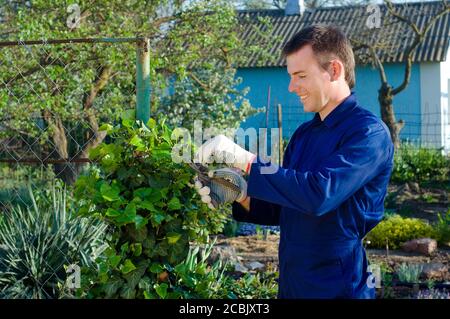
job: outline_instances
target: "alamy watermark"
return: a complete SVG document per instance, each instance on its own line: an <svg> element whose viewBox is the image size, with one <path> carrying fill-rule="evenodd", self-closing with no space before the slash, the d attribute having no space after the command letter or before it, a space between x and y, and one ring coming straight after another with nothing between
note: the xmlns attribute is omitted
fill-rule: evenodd
<svg viewBox="0 0 450 319"><path fill-rule="evenodd" d="M176 141L171 153L173 162L178 163L201 163L208 164L215 163L232 164L236 162L233 153L227 153L217 154L212 158L201 158L202 154L195 154L198 156L193 156L193 151L190 145L195 145L196 149L204 143L220 133L235 141L238 146L246 149L246 143L248 146L248 151L258 156L261 162L266 163L260 169L262 174L273 174L278 171L279 166L275 164L278 160L280 148L279 137L279 128L273 128L269 129L261 128L257 130L253 127L245 129L240 128L235 130L231 129L220 130L216 128L208 128L204 129L201 121L195 121L193 128L193 137L188 129L179 127L174 129L172 133L171 139ZM270 155L268 154L269 148L268 139L270 139Z"/></svg>
<svg viewBox="0 0 450 319"><path fill-rule="evenodd" d="M79 27L81 18L81 10L78 4L72 4L67 7L67 13L71 13L68 17L66 21L66 24L69 29L74 29Z"/></svg>
<svg viewBox="0 0 450 319"><path fill-rule="evenodd" d="M72 289L77 289L81 287L81 274L80 267L76 264L72 264L67 267L66 272L68 275L66 279L66 284L67 288Z"/></svg>
<svg viewBox="0 0 450 319"><path fill-rule="evenodd" d="M370 273L366 281L368 288L381 288L381 270L380 266L376 264L368 265L367 272Z"/></svg>
<svg viewBox="0 0 450 319"><path fill-rule="evenodd" d="M369 29L380 28L381 28L381 10L379 5L375 4L369 4L366 9L366 12L370 14L366 21L366 25Z"/></svg>

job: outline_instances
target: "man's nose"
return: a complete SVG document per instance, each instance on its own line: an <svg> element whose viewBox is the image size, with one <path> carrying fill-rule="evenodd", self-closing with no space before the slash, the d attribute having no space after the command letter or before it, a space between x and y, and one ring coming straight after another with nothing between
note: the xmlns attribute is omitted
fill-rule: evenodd
<svg viewBox="0 0 450 319"><path fill-rule="evenodd" d="M288 91L292 93L295 91L298 85L297 84L293 79L291 79L288 87Z"/></svg>

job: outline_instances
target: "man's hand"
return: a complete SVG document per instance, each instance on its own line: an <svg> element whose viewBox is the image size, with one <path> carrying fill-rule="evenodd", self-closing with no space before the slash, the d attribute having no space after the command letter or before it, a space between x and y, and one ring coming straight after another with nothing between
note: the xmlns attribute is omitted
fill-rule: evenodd
<svg viewBox="0 0 450 319"><path fill-rule="evenodd" d="M212 179L208 185L204 185L197 179L195 182L195 186L203 202L208 204L211 209L215 209L220 205L226 203L231 203L235 201L243 201L247 196L247 184L241 174L229 168L226 168L210 171L208 175ZM238 191L220 183L219 178L227 180L237 186Z"/></svg>
<svg viewBox="0 0 450 319"><path fill-rule="evenodd" d="M218 135L205 143L201 146L195 155L194 162L205 164L211 163L214 159L217 162L227 163L236 168L248 173L250 165L256 156L250 152L248 152L230 139L223 135Z"/></svg>

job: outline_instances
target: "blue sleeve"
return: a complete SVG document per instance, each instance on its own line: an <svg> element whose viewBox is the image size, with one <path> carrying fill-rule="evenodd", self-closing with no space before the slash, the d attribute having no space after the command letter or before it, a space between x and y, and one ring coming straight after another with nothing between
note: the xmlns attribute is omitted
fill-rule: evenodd
<svg viewBox="0 0 450 319"><path fill-rule="evenodd" d="M374 177L392 161L393 147L388 131L379 123L375 122L358 129L354 128L342 141L340 147L326 159L319 164L316 169L310 171L302 172L293 169L277 168L273 174L263 174L261 168L268 165L261 162L259 158L252 163L248 186L248 196L283 206L292 208L306 214L320 216L335 209L359 189Z"/></svg>
<svg viewBox="0 0 450 319"><path fill-rule="evenodd" d="M245 222L262 225L279 226L279 218L281 207L278 205L259 200L255 198L250 198L250 211L245 210L239 203L235 202L233 203L232 208L233 218L237 221L241 222Z"/></svg>

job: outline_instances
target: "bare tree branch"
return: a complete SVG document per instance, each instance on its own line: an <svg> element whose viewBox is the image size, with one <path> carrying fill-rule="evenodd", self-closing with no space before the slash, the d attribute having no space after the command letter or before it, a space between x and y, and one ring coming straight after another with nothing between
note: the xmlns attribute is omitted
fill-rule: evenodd
<svg viewBox="0 0 450 319"><path fill-rule="evenodd" d="M86 97L83 103L83 109L85 110L87 119L93 132L88 143L84 147L79 157L83 158L87 157L90 149L100 144L104 139L107 133L103 131L99 131L99 127L97 118L95 113L92 107L94 100L98 95L100 91L104 88L112 76L112 68L109 66L102 67L99 75L91 89L89 94Z"/></svg>
<svg viewBox="0 0 450 319"><path fill-rule="evenodd" d="M409 83L413 61L412 62L412 57L415 50L418 46L423 40L426 35L434 24L443 16L450 13L450 6L446 2L448 1L443 1L443 6L442 10L437 13L425 26L423 30L422 30L410 19L396 12L392 3L390 0L385 0L389 13L395 18L405 23L414 31L415 35L414 41L411 45L406 48L405 53L405 70L403 82L396 88L393 89L392 94L396 95L405 89Z"/></svg>

